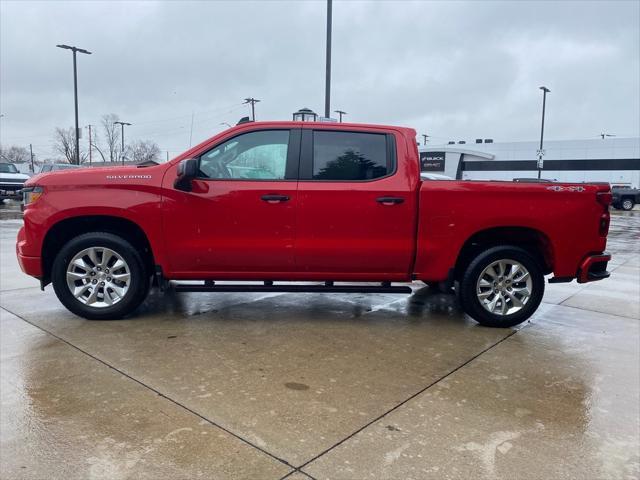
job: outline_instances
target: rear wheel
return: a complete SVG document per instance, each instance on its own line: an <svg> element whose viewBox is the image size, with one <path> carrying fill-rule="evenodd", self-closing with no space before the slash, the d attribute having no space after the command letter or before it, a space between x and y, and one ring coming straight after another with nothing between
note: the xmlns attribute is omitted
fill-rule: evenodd
<svg viewBox="0 0 640 480"><path fill-rule="evenodd" d="M634 201L632 199L628 199L628 198L623 200L621 205L623 210L629 211L633 209L634 205Z"/></svg>
<svg viewBox="0 0 640 480"><path fill-rule="evenodd" d="M518 247L506 246L492 247L481 253L468 265L460 284L460 299L464 311L481 324L490 327L509 327L517 325L528 319L538 307L544 294L544 275L538 262L526 251Z"/></svg>
<svg viewBox="0 0 640 480"><path fill-rule="evenodd" d="M150 288L149 277L145 271L144 264L137 250L126 240L114 234L103 232L92 232L79 236L65 244L55 258L52 269L52 281L55 293L61 302L73 313L85 318L99 320L118 319L132 312L145 298Z"/></svg>

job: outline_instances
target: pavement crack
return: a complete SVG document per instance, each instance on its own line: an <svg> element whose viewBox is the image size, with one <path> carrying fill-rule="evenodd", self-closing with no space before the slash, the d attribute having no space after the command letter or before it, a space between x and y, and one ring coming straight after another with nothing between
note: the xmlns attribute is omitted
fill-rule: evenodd
<svg viewBox="0 0 640 480"><path fill-rule="evenodd" d="M307 473L303 471L299 468L295 468L295 469L288 473L284 476L279 479L280 480L284 480L289 479L293 474L298 473L302 475L310 480L316 480L315 477L314 477Z"/></svg>
<svg viewBox="0 0 640 480"><path fill-rule="evenodd" d="M194 410L164 394L158 390L96 356L54 333L10 310L5 307L0 308L49 335L116 372L177 406L192 414L211 425L225 432L235 438L283 464L297 471L298 469L285 460L246 439Z"/></svg>
<svg viewBox="0 0 640 480"><path fill-rule="evenodd" d="M305 467L355 436L359 433L401 407L418 396L475 360L485 353L491 350L517 333L522 329L520 328L512 331L507 335L489 346L456 367L435 380L426 386L367 423L339 441L296 468L296 470L300 470Z"/></svg>

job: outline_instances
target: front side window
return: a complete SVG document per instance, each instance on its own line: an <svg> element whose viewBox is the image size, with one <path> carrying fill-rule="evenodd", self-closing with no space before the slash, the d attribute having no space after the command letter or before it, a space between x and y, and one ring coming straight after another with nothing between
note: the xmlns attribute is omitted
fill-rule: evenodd
<svg viewBox="0 0 640 480"><path fill-rule="evenodd" d="M290 134L289 130L270 130L268 131L258 131L246 133L233 138L214 148L200 157L200 177L214 179L273 180L283 180L285 176L289 139Z"/></svg>
<svg viewBox="0 0 640 480"><path fill-rule="evenodd" d="M370 180L382 177L391 173L391 163L388 158L386 134L350 132L324 131L314 131L313 138L313 179L320 180L348 180L355 181Z"/></svg>

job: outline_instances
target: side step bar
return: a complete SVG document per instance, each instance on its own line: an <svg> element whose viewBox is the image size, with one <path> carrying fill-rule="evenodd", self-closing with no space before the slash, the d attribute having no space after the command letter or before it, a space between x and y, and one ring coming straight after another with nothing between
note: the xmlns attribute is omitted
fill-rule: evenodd
<svg viewBox="0 0 640 480"><path fill-rule="evenodd" d="M173 289L177 292L281 292L314 293L324 292L331 293L379 293L412 294L411 288L407 286L392 286L386 283L379 285L334 285L330 282L327 282L323 285L300 285L286 284L274 285L270 282L265 282L265 285L249 284L229 284L217 285L211 281L204 284L195 285L189 284L172 284Z"/></svg>

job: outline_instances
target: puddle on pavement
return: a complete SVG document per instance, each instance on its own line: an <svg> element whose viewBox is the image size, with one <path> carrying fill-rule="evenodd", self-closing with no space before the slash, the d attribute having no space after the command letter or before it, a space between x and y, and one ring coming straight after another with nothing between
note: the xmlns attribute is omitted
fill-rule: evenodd
<svg viewBox="0 0 640 480"><path fill-rule="evenodd" d="M618 252L631 252L639 250L640 234L640 210L636 209L628 212L612 211L609 235L607 245L607 249L610 253L614 254Z"/></svg>
<svg viewBox="0 0 640 480"><path fill-rule="evenodd" d="M22 219L21 203L10 199L6 199L1 201L0 202L0 220L9 220Z"/></svg>

